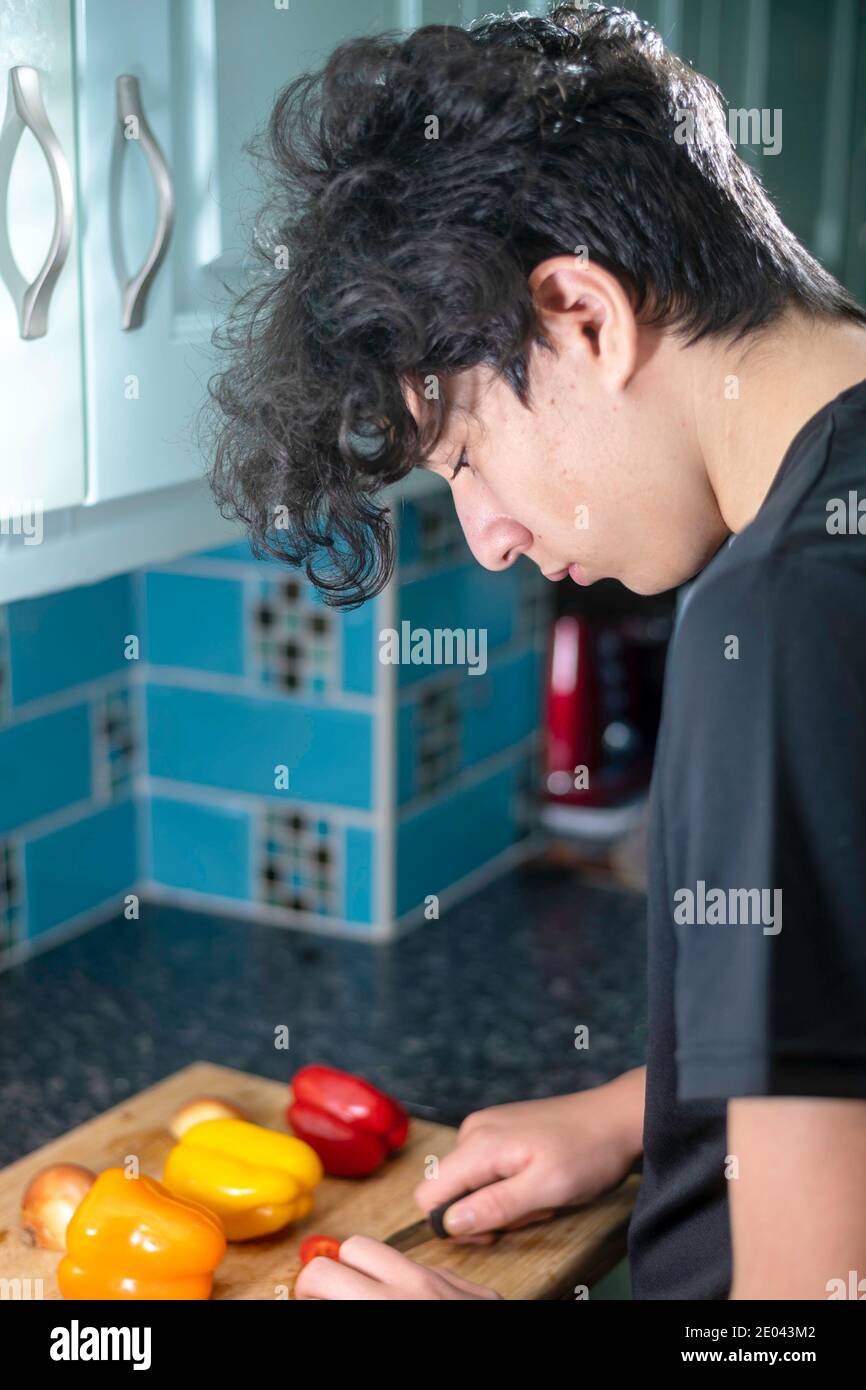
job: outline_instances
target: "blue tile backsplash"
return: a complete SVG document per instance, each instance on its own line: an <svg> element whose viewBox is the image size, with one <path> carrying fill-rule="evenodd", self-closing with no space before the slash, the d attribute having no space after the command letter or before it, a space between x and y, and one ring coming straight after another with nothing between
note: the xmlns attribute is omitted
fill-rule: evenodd
<svg viewBox="0 0 866 1390"><path fill-rule="evenodd" d="M423 917L442 894L456 895L514 857L530 831L527 807L535 773L548 588L527 561L496 576L478 568L467 549L447 496L431 495L400 507L398 574L386 594L348 614L328 608L298 572L252 557L245 543L190 556L158 569L0 608L0 955L9 958L54 928L73 930L149 897L318 930L378 938ZM407 657L412 639L444 632L439 661ZM383 660L385 632L403 633L402 663ZM470 655L446 645L457 630L475 640L476 671Z"/></svg>
<svg viewBox="0 0 866 1390"><path fill-rule="evenodd" d="M11 671L10 704L16 706L97 680L126 669L123 638L132 631L132 584L129 576L121 576L93 586L70 590L12 604L8 608L8 657Z"/></svg>

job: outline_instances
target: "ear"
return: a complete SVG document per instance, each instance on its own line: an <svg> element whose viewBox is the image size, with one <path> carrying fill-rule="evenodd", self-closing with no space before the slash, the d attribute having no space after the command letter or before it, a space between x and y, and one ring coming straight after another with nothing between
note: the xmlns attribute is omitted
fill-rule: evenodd
<svg viewBox="0 0 866 1390"><path fill-rule="evenodd" d="M528 282L542 330L558 354L577 353L590 360L612 391L624 390L636 370L638 359L638 327L630 298L618 279L600 265L571 256L551 257L536 267Z"/></svg>

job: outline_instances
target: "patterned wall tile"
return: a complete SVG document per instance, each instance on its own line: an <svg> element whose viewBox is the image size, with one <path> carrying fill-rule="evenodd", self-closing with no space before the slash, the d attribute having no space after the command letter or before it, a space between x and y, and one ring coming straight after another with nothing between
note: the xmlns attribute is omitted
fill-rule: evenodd
<svg viewBox="0 0 866 1390"><path fill-rule="evenodd" d="M308 585L299 576L278 580L259 580L256 586L252 610L249 616L253 669L260 681L286 693L321 696L338 689L340 639L338 615L312 596Z"/></svg>
<svg viewBox="0 0 866 1390"><path fill-rule="evenodd" d="M424 692L419 698L416 721L415 766L414 790L416 795L432 792L444 786L459 773L461 766L461 730L460 701L457 685L453 681Z"/></svg>
<svg viewBox="0 0 866 1390"><path fill-rule="evenodd" d="M325 606L305 578L275 563L257 562L243 544L144 575L147 638L141 664L125 663L122 640L137 629L131 576L0 609L0 945L35 935L145 880L361 926L379 922L375 879L392 851L376 797L379 721L391 716L387 682L399 686L397 776L400 804L430 798L430 806L409 806L401 828L400 911L468 871L496 853L515 834L515 807L499 805L488 813L485 794L461 786L465 769L521 743L536 716L529 658L546 621L547 587L529 566L492 576L472 563L447 491L404 506L396 622L413 628L483 631L491 661L486 676L443 663L385 669L379 663L381 608L375 601L349 613ZM132 773L138 758L133 677L143 679L143 714L152 797L138 798ZM148 816L151 862L137 863L136 815ZM369 813L368 823L348 824L336 806ZM33 718L19 707L32 698L45 702ZM290 770L286 791L274 777L283 767Z"/></svg>
<svg viewBox="0 0 866 1390"><path fill-rule="evenodd" d="M418 514L418 547L417 560L419 564L437 567L466 560L470 554L449 491L440 496L434 495L418 500L415 504Z"/></svg>
<svg viewBox="0 0 866 1390"><path fill-rule="evenodd" d="M297 808L281 810L264 809L257 828L257 896L260 901L292 911L339 917L342 905L342 867L339 850L340 838L331 822Z"/></svg>
<svg viewBox="0 0 866 1390"><path fill-rule="evenodd" d="M96 793L100 800L113 801L128 793L131 785L136 748L129 688L125 686L102 694L94 702L94 719L93 730L95 763L94 778Z"/></svg>
<svg viewBox="0 0 866 1390"><path fill-rule="evenodd" d="M18 943L23 933L23 919L22 888L23 878L18 847L10 841L4 839L0 844L0 953Z"/></svg>
<svg viewBox="0 0 866 1390"><path fill-rule="evenodd" d="M450 564L468 561L471 557L456 514L450 492L445 490L404 502L399 512L399 562L401 566L421 567L427 569L441 568Z"/></svg>

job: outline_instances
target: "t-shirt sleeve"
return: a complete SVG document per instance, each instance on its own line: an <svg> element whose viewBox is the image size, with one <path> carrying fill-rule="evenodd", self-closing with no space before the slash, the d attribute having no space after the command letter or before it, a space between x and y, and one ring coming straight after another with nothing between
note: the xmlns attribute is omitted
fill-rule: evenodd
<svg viewBox="0 0 866 1390"><path fill-rule="evenodd" d="M704 592L696 590L679 623L671 705L665 718L687 721L675 741L678 757L667 769L664 800L667 859L683 882L668 883L676 950L674 993L678 1098L692 1100L754 1095L866 1097L866 585L858 570L794 554L758 564L746 563Z"/></svg>

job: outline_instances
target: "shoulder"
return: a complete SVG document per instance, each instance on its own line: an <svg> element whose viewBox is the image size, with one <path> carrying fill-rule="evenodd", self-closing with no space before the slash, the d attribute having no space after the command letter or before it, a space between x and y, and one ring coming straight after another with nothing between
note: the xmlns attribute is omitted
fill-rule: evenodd
<svg viewBox="0 0 866 1390"><path fill-rule="evenodd" d="M866 638L866 536L857 538L857 551L841 546L834 548L831 536L823 545L785 546L737 558L735 545L696 580L692 590L685 598L674 637L680 653L706 659L715 657L724 638L737 634L759 640L763 650L781 650L788 644L817 640L823 647L840 640L846 650L853 640Z"/></svg>
<svg viewBox="0 0 866 1390"><path fill-rule="evenodd" d="M762 556L736 560L734 548L696 582L675 628L668 668L666 703L675 719L688 731L702 725L724 726L733 738L736 725L746 720L755 738L788 720L799 726L821 714L857 713L858 719L866 705L866 538L862 540L865 561L856 564L830 550L784 549Z"/></svg>

